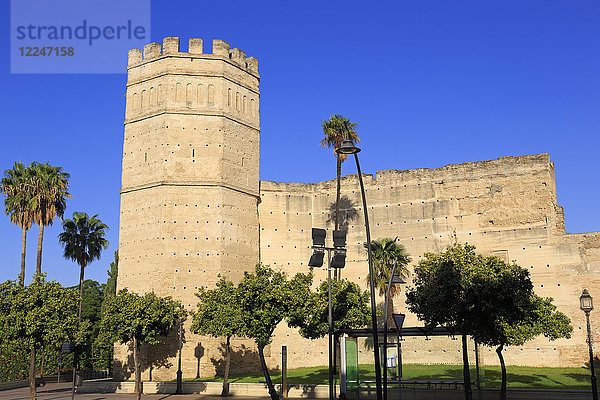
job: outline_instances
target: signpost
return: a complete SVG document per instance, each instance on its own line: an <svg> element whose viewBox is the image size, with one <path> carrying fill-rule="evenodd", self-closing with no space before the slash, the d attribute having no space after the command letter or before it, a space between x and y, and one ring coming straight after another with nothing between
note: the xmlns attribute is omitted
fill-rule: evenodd
<svg viewBox="0 0 600 400"><path fill-rule="evenodd" d="M282 398L285 399L288 397L287 376L287 346L282 346L282 388L281 390Z"/></svg>
<svg viewBox="0 0 600 400"><path fill-rule="evenodd" d="M399 400L401 400L402 396L402 385L401 381L402 375L402 365L401 346L401 342L400 340L402 332L402 328L405 318L405 314L392 314L396 326L398 338L398 373L399 395Z"/></svg>

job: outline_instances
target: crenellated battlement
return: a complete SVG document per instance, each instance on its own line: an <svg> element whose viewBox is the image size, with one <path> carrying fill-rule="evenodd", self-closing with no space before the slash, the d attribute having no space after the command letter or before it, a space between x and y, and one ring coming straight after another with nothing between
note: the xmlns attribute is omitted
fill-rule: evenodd
<svg viewBox="0 0 600 400"><path fill-rule="evenodd" d="M547 172L554 175L553 164L550 160L548 153L533 155L499 157L498 159L452 164L436 168L424 168L405 170L385 170L377 171L375 175L362 173L367 185L387 185L394 182L415 183L423 181L444 182L476 180L524 175L528 175L534 173ZM335 179L316 183L292 183L265 181L261 181L261 190L270 191L297 191L314 192L335 186ZM352 174L341 177L342 182L351 186L357 184L358 175Z"/></svg>
<svg viewBox="0 0 600 400"><path fill-rule="evenodd" d="M136 48L130 50L128 54L128 68L135 67L147 62L166 57L208 58L218 58L227 60L239 67L255 75L258 75L258 60L253 57L247 57L245 52L237 48L231 49L229 43L223 40L217 39L213 40L213 54L208 54L203 52L203 40L198 38L190 38L189 43L188 52L180 52L180 41L179 37L165 37L162 44L154 42L144 46L143 51Z"/></svg>

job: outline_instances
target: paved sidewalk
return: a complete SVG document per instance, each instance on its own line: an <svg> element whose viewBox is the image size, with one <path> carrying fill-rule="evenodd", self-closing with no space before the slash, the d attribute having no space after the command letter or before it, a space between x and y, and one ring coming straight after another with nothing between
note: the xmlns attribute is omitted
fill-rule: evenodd
<svg viewBox="0 0 600 400"><path fill-rule="evenodd" d="M592 398L591 392L547 391L508 391L508 400L587 400ZM464 400L464 393L460 390L423 390L403 389L402 394L402 400ZM52 383L38 389L38 400L71 400L71 383ZM187 394L182 395L166 394L144 394L142 399L151 400L223 400L221 396L213 395ZM135 399L135 394L115 394L89 393L79 394L75 393L75 400L130 400ZM23 388L0 391L0 399L25 400L29 399L29 388ZM479 399L476 390L473 395L473 400L494 400L499 398L498 391L485 392ZM270 400L269 396L259 397L251 397L231 396L230 400ZM388 400L398 400L397 392L389 395ZM366 400L369 396L362 395L361 399Z"/></svg>
<svg viewBox="0 0 600 400"><path fill-rule="evenodd" d="M71 400L71 383L52 383L40 388L37 390L39 400ZM142 399L153 400L222 400L223 398L219 396L213 396L194 394L177 395L171 394L144 394ZM75 393L75 400L128 400L135 399L135 394L119 394L85 393L81 394ZM29 398L29 387L23 388L0 391L0 399L21 400L25 400ZM263 397L253 397L249 400L270 400L269 396ZM231 397L230 400L247 400L240 397Z"/></svg>

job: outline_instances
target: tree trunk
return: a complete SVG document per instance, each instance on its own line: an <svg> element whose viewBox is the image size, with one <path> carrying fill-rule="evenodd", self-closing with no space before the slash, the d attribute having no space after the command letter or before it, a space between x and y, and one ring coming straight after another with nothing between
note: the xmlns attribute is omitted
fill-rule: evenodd
<svg viewBox="0 0 600 400"><path fill-rule="evenodd" d="M231 336L227 336L226 341L226 355L225 366L223 386L221 396L225 397L230 395L229 394L229 387L228 378L230 370L230 360L231 356L230 341Z"/></svg>
<svg viewBox="0 0 600 400"><path fill-rule="evenodd" d="M136 400L141 400L142 394L141 370L140 355L139 356L140 349L140 345L138 342L137 337L133 337L134 346L133 344L134 358L134 364L135 386Z"/></svg>
<svg viewBox="0 0 600 400"><path fill-rule="evenodd" d="M464 333L462 336L462 344L463 366L463 377L465 393L465 400L472 400L472 396L471 381L469 363L468 358L467 337Z"/></svg>
<svg viewBox="0 0 600 400"><path fill-rule="evenodd" d="M335 226L335 230L339 230L339 205L341 194L341 167L342 161L336 153L337 167L336 171L337 175L336 203ZM341 279L341 269L337 268L334 274L334 279L338 280Z"/></svg>
<svg viewBox="0 0 600 400"><path fill-rule="evenodd" d="M31 400L36 400L37 398L36 387L35 383L36 363L36 355L35 346L32 346L30 356L29 380L30 395L29 398Z"/></svg>
<svg viewBox="0 0 600 400"><path fill-rule="evenodd" d="M22 241L21 265L21 273L19 278L20 280L21 285L24 286L25 278L25 268L26 248L26 243L27 229L23 228Z"/></svg>
<svg viewBox="0 0 600 400"><path fill-rule="evenodd" d="M504 359L502 354L503 346L504 345L500 345L496 350L496 352L498 355L501 367L502 378L501 383L500 399L502 400L506 400L507 388L507 382L506 369Z"/></svg>
<svg viewBox="0 0 600 400"><path fill-rule="evenodd" d="M268 388L269 393L272 400L279 400L279 396L277 392L274 387L273 383L270 377L265 360L264 355L264 346L258 345L258 349L261 366L264 375Z"/></svg>
<svg viewBox="0 0 600 400"><path fill-rule="evenodd" d="M390 298L388 302L387 309L387 322L386 320L384 324L386 328L394 328L393 312L394 312L392 295L390 295Z"/></svg>
<svg viewBox="0 0 600 400"><path fill-rule="evenodd" d="M79 294L79 300L78 317L78 321L81 322L82 308L83 285L84 280L84 276L85 262L81 265L80 275Z"/></svg>
<svg viewBox="0 0 600 400"><path fill-rule="evenodd" d="M39 228L38 242L37 249L37 257L36 270L36 274L41 274L42 249L44 226L45 225L41 224L40 223Z"/></svg>
<svg viewBox="0 0 600 400"><path fill-rule="evenodd" d="M43 386L45 385L44 372L45 354L45 346L42 346L41 351L41 366L40 370L41 382L41 386Z"/></svg>

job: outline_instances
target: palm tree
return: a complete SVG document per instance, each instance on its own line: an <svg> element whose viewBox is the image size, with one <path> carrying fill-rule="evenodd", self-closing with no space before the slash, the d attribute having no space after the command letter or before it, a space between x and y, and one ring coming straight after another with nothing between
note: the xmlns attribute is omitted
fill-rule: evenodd
<svg viewBox="0 0 600 400"><path fill-rule="evenodd" d="M407 253L403 245L397 243L398 237L394 238L384 238L371 241L371 245L373 258L374 284L379 290L379 295L384 296L386 295L391 274L394 262L397 259L396 274L403 278L407 278L410 273L406 266L410 263L411 259ZM400 293L400 288L393 284L390 290L390 298L393 298ZM388 324L392 317L393 305L391 301L388 306ZM367 275L367 281L370 281L370 275ZM364 247L367 248L367 243L364 243Z"/></svg>
<svg viewBox="0 0 600 400"><path fill-rule="evenodd" d="M30 188L32 197L31 202L34 222L39 226L38 244L37 253L36 274L41 274L42 246L44 227L52 224L54 220L57 216L62 219L66 206L66 199L72 197L68 192L69 183L68 180L70 175L62 170L62 167L53 167L46 162L45 164L32 163L31 168L31 181Z"/></svg>
<svg viewBox="0 0 600 400"><path fill-rule="evenodd" d="M338 154L334 151L340 147L345 139L349 139L356 143L360 141L356 129L359 123L351 123L350 119L338 114L333 114L328 120L322 121L322 129L324 136L320 143L322 147L333 147L334 154L336 158L337 172L337 184L334 221L335 230L339 230L339 208L341 189L341 164L348 156L344 154ZM336 268L336 278L340 271Z"/></svg>
<svg viewBox="0 0 600 400"><path fill-rule="evenodd" d="M22 229L22 241L21 264L20 282L24 287L25 271L26 243L27 232L31 227L33 220L33 215L31 207L31 193L27 185L31 176L30 169L26 167L20 162L15 162L13 168L5 171L1 183L0 190L6 197L4 204L5 206L5 213L9 216L10 221Z"/></svg>
<svg viewBox="0 0 600 400"><path fill-rule="evenodd" d="M72 260L76 262L80 265L79 303L78 314L79 321L81 321L82 299L83 292L84 272L86 266L95 259L99 259L101 250L108 247L108 242L105 238L105 234L108 227L99 219L97 214L90 218L86 213L78 212L73 212L73 220L67 219L62 222L63 230L59 235L59 240L64 248L64 257Z"/></svg>
<svg viewBox="0 0 600 400"><path fill-rule="evenodd" d="M341 146L343 141L348 138L354 142L360 142L356 129L359 123L351 123L350 119L337 114L331 116L328 120L322 121L322 129L325 136L320 143L322 147L333 147L334 153L336 157L337 169L337 186L336 199L335 228L338 231L339 221L338 215L339 213L339 207L341 183L340 184L341 174L341 164L348 156L344 154L338 154L334 151Z"/></svg>

